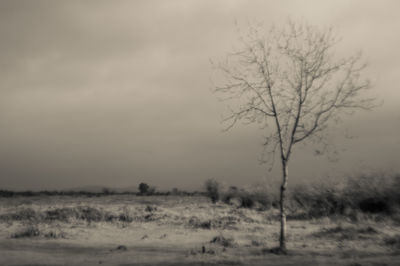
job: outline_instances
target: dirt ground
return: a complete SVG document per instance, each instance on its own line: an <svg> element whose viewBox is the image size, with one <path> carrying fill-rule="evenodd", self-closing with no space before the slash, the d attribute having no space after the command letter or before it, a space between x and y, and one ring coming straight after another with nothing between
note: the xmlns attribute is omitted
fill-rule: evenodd
<svg viewBox="0 0 400 266"><path fill-rule="evenodd" d="M345 218L309 220L288 220L288 247L290 251L288 255L276 255L270 251L278 244L278 231L277 210L262 211L239 208L221 203L213 205L206 198L173 196L141 197L127 196L82 197L54 196L1 198L0 203L0 265L354 265L400 265L400 252L399 243L387 240L400 234L400 226L389 219L380 219L365 216L359 218L356 222Z"/></svg>

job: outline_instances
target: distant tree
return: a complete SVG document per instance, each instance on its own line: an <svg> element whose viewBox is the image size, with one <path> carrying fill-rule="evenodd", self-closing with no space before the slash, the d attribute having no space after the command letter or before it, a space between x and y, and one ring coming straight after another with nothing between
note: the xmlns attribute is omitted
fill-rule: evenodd
<svg viewBox="0 0 400 266"><path fill-rule="evenodd" d="M174 195L178 195L180 192L177 188L173 188L171 193Z"/></svg>
<svg viewBox="0 0 400 266"><path fill-rule="evenodd" d="M343 115L351 113L357 109L368 110L375 106L373 98L360 97L361 93L370 87L368 81L362 78L361 73L365 66L361 61L361 53L342 59L336 60L333 49L337 41L333 34L331 29L323 30L305 23L295 23L290 21L281 29L273 29L264 35L260 27L252 27L246 36L241 39L242 48L232 53L216 67L223 73L225 78L222 86L217 86L216 91L223 93L227 99L236 101L235 108L231 110L231 115L227 117L225 121L230 121L228 129L235 125L237 121L243 120L248 123L257 123L266 129L267 134L264 146L264 155L268 155L272 164L275 157L275 152L279 151L282 173L282 183L280 187L280 245L278 251L286 254L286 224L285 193L288 181L288 169L289 161L294 146L307 140L314 140L318 142L324 139L326 130L332 121L336 121Z"/></svg>
<svg viewBox="0 0 400 266"><path fill-rule="evenodd" d="M206 180L204 185L208 196L211 199L212 203L216 203L219 199L220 187L220 185L216 180L212 179L207 179L209 180Z"/></svg>
<svg viewBox="0 0 400 266"><path fill-rule="evenodd" d="M140 183L138 187L140 194L147 194L149 192L150 186L146 183Z"/></svg>
<svg viewBox="0 0 400 266"><path fill-rule="evenodd" d="M102 193L106 195L112 194L112 190L109 188L104 187L102 190Z"/></svg>

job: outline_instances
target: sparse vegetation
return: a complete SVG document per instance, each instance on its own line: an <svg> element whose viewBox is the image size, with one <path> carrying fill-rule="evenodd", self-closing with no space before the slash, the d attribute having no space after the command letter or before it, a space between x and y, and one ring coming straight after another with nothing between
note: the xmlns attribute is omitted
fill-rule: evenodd
<svg viewBox="0 0 400 266"><path fill-rule="evenodd" d="M169 246L166 252L176 255L186 254L184 261L211 259L218 260L222 258L228 261L243 261L245 266L247 261L262 261L267 256L275 256L281 252L273 247L278 237L275 231L279 221L278 210L274 207L260 211L257 202L251 208L219 202L214 205L206 196L163 196L109 195L105 197L47 197L15 197L3 200L0 205L0 234L5 242L15 239L29 239L30 241L17 241L26 245L36 244L42 247L43 241L51 241L47 244L65 245L80 251L84 242L92 248L100 242L109 245L108 252L118 252L118 255L149 254L148 246L154 247L153 252L162 251L165 246ZM362 240L375 248L380 245L385 246L388 253L397 248L398 240L395 233L396 223L385 223L369 219L367 213L362 222L351 222L346 216L340 217L292 221L290 239L297 249L301 250L301 254L306 254L309 248L323 253L348 252L345 245L358 247L351 250L352 254L363 254L365 247L358 244ZM222 201L226 192L233 190L239 192L243 190L248 192L261 190L236 188L220 192ZM332 250L332 245L339 245L343 247ZM141 245L147 248L141 249Z"/></svg>
<svg viewBox="0 0 400 266"><path fill-rule="evenodd" d="M274 233L279 221L278 198L271 187L260 186L234 187L224 190L216 180L209 180L207 193L192 193L175 190L171 193L156 193L152 195L114 194L114 191L103 191L94 198L83 193L77 196L56 195L58 196L40 195L29 196L13 195L3 200L0 209L0 226L8 239L30 239L34 241L58 240L71 241L78 238L83 232L87 232L85 236L103 234L106 239L111 232L119 234L118 238L125 239L121 246L128 247L125 243L132 241L137 245L142 242L146 245L168 241L173 245L179 243L188 248L188 258L195 256L199 258L224 256L236 258L236 253L253 255L259 258L284 254L280 248L273 248L279 234ZM372 174L352 177L345 182L337 185L323 184L312 186L292 186L287 201L288 218L292 219L290 239L298 250L302 247L322 250L327 247L316 243L330 243L324 253L341 252L345 255L356 251L346 249L347 246L357 246L357 252L364 252L365 246L386 247L387 252L397 252L400 248L400 239L394 228L398 227L400 204L398 193L399 183L399 175L385 175ZM109 252L119 252L123 254L136 251L135 248L114 248ZM364 241L365 245L359 246L360 241ZM190 245L186 245L187 241L192 241ZM332 252L332 245L337 246Z"/></svg>
<svg viewBox="0 0 400 266"><path fill-rule="evenodd" d="M40 212L29 208L22 209L18 211L4 214L0 214L0 221L10 221L41 222L45 222L56 221L63 222L67 223L73 220L80 220L88 222L111 222L116 221L127 222L131 222L135 219L124 211L119 213L115 214L99 209L87 206L78 206L76 207L70 207L51 209Z"/></svg>
<svg viewBox="0 0 400 266"><path fill-rule="evenodd" d="M79 191L70 190L66 190L56 191L58 190L50 191L18 191L4 190L0 190L0 198L23 197L29 197L52 196L72 196L99 197L113 195L131 195L154 196L167 196L171 195L188 196L194 196L205 195L205 192L193 191L184 191L180 190L164 191L157 191L155 186L150 186L147 193L143 194L139 192L129 191L124 191L120 192L113 190L109 188L104 188L97 192L87 191L83 190Z"/></svg>
<svg viewBox="0 0 400 266"><path fill-rule="evenodd" d="M105 188L101 190L103 191L96 192L84 191L85 190L80 191L68 190L56 191L58 190L50 191L16 191L4 190L0 190L0 197L4 198L17 197L26 197L49 196L79 196L94 197L98 197L106 195L132 195L137 193L131 192L117 192L107 188Z"/></svg>
<svg viewBox="0 0 400 266"><path fill-rule="evenodd" d="M313 186L295 185L290 188L287 202L288 212L288 219L303 220L336 216L343 216L355 219L356 213L363 213L369 215L379 215L400 221L400 193L400 174L394 174L364 174L350 177L346 182L334 185L330 184L317 184ZM227 190L223 190L220 184L215 179L208 179L205 183L206 193L190 192L174 189L170 192L152 192L148 190L146 196L158 196L162 197L169 196L190 197L207 196L214 203L220 200L225 203L240 208L246 208L266 211L271 208L279 208L279 199L274 191L260 186L247 188L242 188L231 186ZM119 221L130 222L136 219L126 212L116 213L107 213L100 209L88 206L53 208L42 212L38 212L26 206L12 212L0 214L0 220L28 221L45 220L67 221L71 219L85 220L89 222L104 221ZM103 196L135 196L131 193L118 193L112 190L104 190L98 193L92 193L83 191L71 193L57 191L37 192L17 192L1 190L0 197L27 197L32 198L46 196L70 196L96 198ZM151 212L158 207L143 197L147 212Z"/></svg>

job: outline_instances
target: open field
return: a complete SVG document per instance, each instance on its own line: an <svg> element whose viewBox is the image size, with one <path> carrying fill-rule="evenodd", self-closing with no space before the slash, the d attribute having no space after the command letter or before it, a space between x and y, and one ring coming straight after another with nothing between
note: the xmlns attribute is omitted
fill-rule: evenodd
<svg viewBox="0 0 400 266"><path fill-rule="evenodd" d="M213 204L206 197L156 196L113 195L98 197L43 196L2 198L0 208L0 265L199 265L363 265L400 265L400 225L389 218L360 214L357 222L343 217L288 221L288 247L291 252L286 256L272 254L270 250L278 244L278 211L274 209L263 211L241 208L221 203Z"/></svg>

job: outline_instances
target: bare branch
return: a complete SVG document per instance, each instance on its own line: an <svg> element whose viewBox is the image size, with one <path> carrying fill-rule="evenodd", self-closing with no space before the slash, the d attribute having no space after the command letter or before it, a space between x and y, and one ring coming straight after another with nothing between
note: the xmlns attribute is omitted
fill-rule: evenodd
<svg viewBox="0 0 400 266"><path fill-rule="evenodd" d="M226 78L226 82L215 90L225 95L225 99L236 100L238 109L231 110L231 114L223 121L229 121L228 130L240 120L249 123L259 123L265 128L270 121L275 125L273 129L268 127L268 132L273 131L266 140L264 147L269 146L273 148L268 151L273 154L279 149L282 161L287 162L290 157L293 146L322 132L328 127L331 120L346 113L346 110L369 110L376 106L373 98L362 98L361 93L370 87L369 83L360 77L366 65L361 62L363 54L359 53L347 58L336 60L333 49L338 42L331 28L324 30L302 23L289 22L282 30L272 30L264 37L261 30L252 28L247 37L241 39L242 49L229 54L225 62L218 67Z"/></svg>

